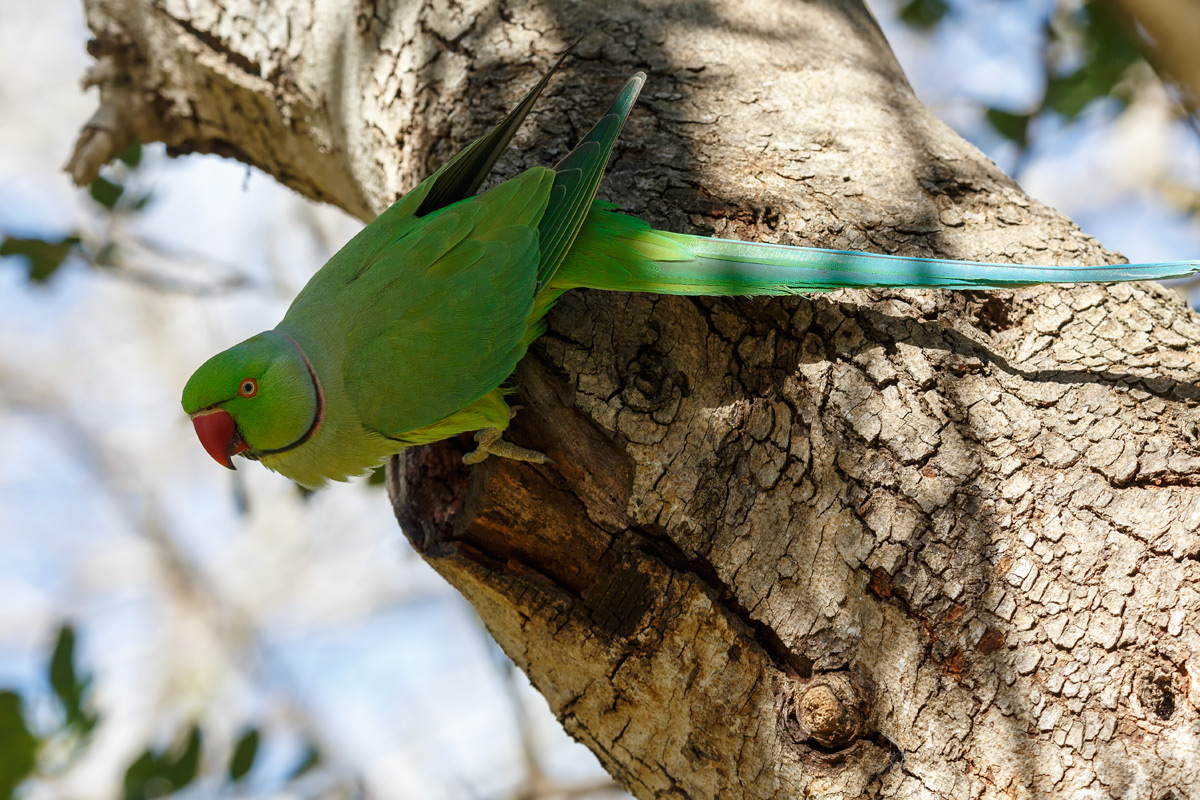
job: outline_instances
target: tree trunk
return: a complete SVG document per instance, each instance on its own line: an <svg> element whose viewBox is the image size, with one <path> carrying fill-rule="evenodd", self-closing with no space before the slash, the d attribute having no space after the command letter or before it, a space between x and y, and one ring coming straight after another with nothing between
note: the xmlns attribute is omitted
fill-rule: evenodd
<svg viewBox="0 0 1200 800"><path fill-rule="evenodd" d="M1200 427L1200 322L1171 291L1143 284L1002 292L854 291L781 299L688 299L578 291L565 296L513 380L521 410L508 437L551 454L556 464L538 467L495 459L469 470L459 462L469 440L414 449L391 465L390 487L399 520L416 547L479 611L494 636L546 697L564 726L639 798L932 797L1176 798L1200 796ZM690 3L445 0L340 3L87 0L103 108L85 131L70 168L84 180L132 134L182 152L217 151L256 165L298 190L367 219L498 119L569 42L584 37L499 168L502 176L557 160L596 118L626 75L643 68L649 76L600 193L660 228L764 241L975 259L1077 264L1116 260L1063 216L1035 201L918 103L871 16L860 3L704 0Z"/></svg>

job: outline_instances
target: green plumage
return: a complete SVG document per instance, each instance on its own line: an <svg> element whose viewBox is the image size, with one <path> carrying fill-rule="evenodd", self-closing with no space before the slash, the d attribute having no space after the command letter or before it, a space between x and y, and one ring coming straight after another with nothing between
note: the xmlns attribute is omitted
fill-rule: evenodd
<svg viewBox="0 0 1200 800"><path fill-rule="evenodd" d="M533 459L538 455L492 441L509 422L501 387L542 328L544 316L563 291L580 288L700 295L767 295L879 286L987 288L1037 283L1156 279L1191 274L1196 262L1087 268L1033 267L908 258L728 241L660 232L593 199L609 155L645 79L640 73L629 80L591 132L553 169L535 167L479 196L473 196L549 79L552 69L507 118L369 224L312 277L276 329L220 353L200 367L184 389L183 407L194 418L225 410L236 425L236 439L228 446L307 486L363 473L406 446L436 441L469 430L497 429L481 439L481 451ZM257 395L239 396L248 379L255 383ZM276 360L263 365L264 346Z"/></svg>

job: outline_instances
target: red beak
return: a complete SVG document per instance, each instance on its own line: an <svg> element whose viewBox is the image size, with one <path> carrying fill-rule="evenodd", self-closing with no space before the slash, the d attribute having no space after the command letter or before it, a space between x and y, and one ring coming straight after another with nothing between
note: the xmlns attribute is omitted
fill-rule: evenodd
<svg viewBox="0 0 1200 800"><path fill-rule="evenodd" d="M232 456L247 450L247 446L239 435L233 417L227 412L220 409L198 413L191 418L198 437L202 445L212 458L222 465L230 469L236 469L232 461Z"/></svg>

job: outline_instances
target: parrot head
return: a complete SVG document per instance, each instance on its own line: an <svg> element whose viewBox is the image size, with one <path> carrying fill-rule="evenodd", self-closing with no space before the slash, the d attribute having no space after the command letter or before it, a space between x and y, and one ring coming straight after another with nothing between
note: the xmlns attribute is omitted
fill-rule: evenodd
<svg viewBox="0 0 1200 800"><path fill-rule="evenodd" d="M182 397L183 410L189 415L203 447L219 464L235 470L231 457L239 454L255 459L289 450L302 444L314 434L322 421L324 406L320 384L310 363L291 337L277 331L269 331L257 335L212 357L197 369L185 386Z"/></svg>

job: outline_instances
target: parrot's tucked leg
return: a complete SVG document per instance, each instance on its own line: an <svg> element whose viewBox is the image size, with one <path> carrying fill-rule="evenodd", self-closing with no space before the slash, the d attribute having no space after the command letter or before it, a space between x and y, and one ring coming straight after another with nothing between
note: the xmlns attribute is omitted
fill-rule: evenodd
<svg viewBox="0 0 1200 800"><path fill-rule="evenodd" d="M476 449L462 457L463 462L468 465L478 464L487 459L489 454L514 460L530 462L540 464L554 462L548 456L538 451L516 445L501 438L503 432L500 428L490 427L478 431L475 435Z"/></svg>

